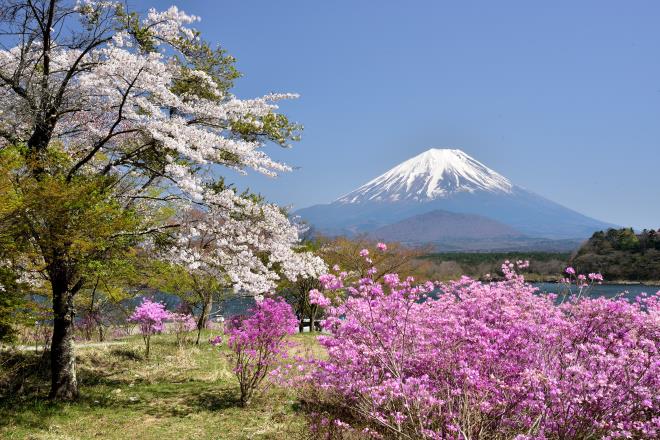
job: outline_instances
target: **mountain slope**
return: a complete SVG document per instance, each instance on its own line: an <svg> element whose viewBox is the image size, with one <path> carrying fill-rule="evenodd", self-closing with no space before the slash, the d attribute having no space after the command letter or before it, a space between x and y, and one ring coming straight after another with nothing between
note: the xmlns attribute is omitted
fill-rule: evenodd
<svg viewBox="0 0 660 440"><path fill-rule="evenodd" d="M412 243L430 243L450 239L475 240L498 238L519 238L525 235L504 224L482 216L473 214L456 213L440 210L435 210L429 212L410 217L400 221L378 228L369 234L376 238L386 238L391 240Z"/></svg>
<svg viewBox="0 0 660 440"><path fill-rule="evenodd" d="M481 191L506 194L511 193L513 186L509 180L457 149L438 149L432 148L402 163L350 193L338 198L339 203L359 203L369 201L388 201L393 202L406 200L425 201L448 196L455 193L467 192L472 193Z"/></svg>
<svg viewBox="0 0 660 440"><path fill-rule="evenodd" d="M440 251L510 251L514 250L537 251L571 251L580 245L581 240L553 240L529 237L514 229L500 222L475 214L454 213L447 211L436 210L414 216L379 228L368 233L368 237L378 240L390 240L412 245L428 244L432 245Z"/></svg>
<svg viewBox="0 0 660 440"><path fill-rule="evenodd" d="M299 215L321 232L332 235L366 233L413 216L437 210L480 215L502 223L530 237L553 239L580 239L589 237L594 231L615 226L583 215L515 185L506 178L459 150L433 148L404 162L329 204L312 206L298 211Z"/></svg>

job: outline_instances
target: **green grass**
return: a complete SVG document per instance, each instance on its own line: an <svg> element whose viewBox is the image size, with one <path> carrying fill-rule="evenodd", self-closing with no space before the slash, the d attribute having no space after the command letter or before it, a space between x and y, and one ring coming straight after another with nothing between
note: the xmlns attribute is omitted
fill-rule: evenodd
<svg viewBox="0 0 660 440"><path fill-rule="evenodd" d="M292 391L272 386L245 408L239 407L237 384L226 359L207 342L199 347L187 346L179 349L170 335L152 337L151 359L146 360L142 358L143 348L142 341L134 337L124 345L106 347L82 348L78 349L78 372L81 396L75 403L51 403L44 399L48 389L47 373L33 370L22 390L0 396L0 439L285 439L300 438L305 432L305 417L298 409L296 398ZM312 335L297 335L293 339L300 343L296 351L307 350L318 352L319 347ZM37 355L30 353L22 353L25 362L35 364Z"/></svg>

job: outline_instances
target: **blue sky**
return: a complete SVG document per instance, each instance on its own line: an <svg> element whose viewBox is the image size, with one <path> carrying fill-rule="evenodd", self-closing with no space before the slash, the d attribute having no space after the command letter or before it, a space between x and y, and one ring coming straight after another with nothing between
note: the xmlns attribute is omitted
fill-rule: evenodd
<svg viewBox="0 0 660 440"><path fill-rule="evenodd" d="M660 1L555 1L551 2L509 1L264 1L133 1L138 9L174 5L203 18L197 26L209 41L220 42L238 61L237 66L244 74L234 92L241 97L251 97L270 92L298 92L302 97L283 106L283 111L305 126L303 140L288 151L270 147L270 154L300 169L274 180L258 176L231 176L240 188L248 186L273 201L298 208L331 201L411 156L432 147L457 147L524 187L585 214L622 225L660 228Z"/></svg>

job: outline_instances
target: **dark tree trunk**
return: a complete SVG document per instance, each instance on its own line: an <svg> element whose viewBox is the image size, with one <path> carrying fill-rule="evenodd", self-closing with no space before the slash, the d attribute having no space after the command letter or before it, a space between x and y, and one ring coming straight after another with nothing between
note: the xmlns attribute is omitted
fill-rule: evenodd
<svg viewBox="0 0 660 440"><path fill-rule="evenodd" d="M49 117L51 122L42 121L37 123L32 133L31 137L27 140L27 145L30 152L30 157L33 167L32 172L37 180L41 180L42 177L45 170L44 165L45 153L52 137L55 122L53 117Z"/></svg>
<svg viewBox="0 0 660 440"><path fill-rule="evenodd" d="M318 306L314 305L311 307L310 314L310 332L320 331L320 326L317 322L317 319L316 319L318 311Z"/></svg>
<svg viewBox="0 0 660 440"><path fill-rule="evenodd" d="M53 298L54 326L51 347L51 387L49 398L57 400L72 400L78 397L78 388L76 372L76 365L74 343L74 320L75 312L73 302L74 292L67 288L67 283L60 280L51 278Z"/></svg>
<svg viewBox="0 0 660 440"><path fill-rule="evenodd" d="M201 313L197 324L198 330L196 342L196 345L199 345L202 330L206 327L208 321L211 313L213 302L213 295L209 294L205 299Z"/></svg>

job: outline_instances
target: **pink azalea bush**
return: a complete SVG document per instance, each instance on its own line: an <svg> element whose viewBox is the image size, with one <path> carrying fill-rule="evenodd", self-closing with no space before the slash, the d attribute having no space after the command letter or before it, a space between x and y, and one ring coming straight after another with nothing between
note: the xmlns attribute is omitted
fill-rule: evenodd
<svg viewBox="0 0 660 440"><path fill-rule="evenodd" d="M192 314L184 313L171 313L169 318L172 322L172 328L176 336L177 343L179 346L183 345L186 341L186 335L190 332L197 329L197 322L195 318Z"/></svg>
<svg viewBox="0 0 660 440"><path fill-rule="evenodd" d="M331 333L318 339L327 352L327 358L312 360L300 385L309 397L309 389L317 390L311 406L316 415L312 423L320 438L331 436L414 438L445 439L516 439L659 438L660 426L660 293L630 303L624 300L573 298L557 306L555 295L541 295L514 270L525 266L525 262L503 264L504 282L484 283L465 277L455 282L415 285L410 277L402 281L397 274L386 275L382 284L365 277L355 285L344 287L334 275L326 276L324 285L344 289L346 299L340 305L327 307L324 328ZM315 295L319 304L327 304L320 293ZM432 293L439 287L441 294Z"/></svg>
<svg viewBox="0 0 660 440"><path fill-rule="evenodd" d="M561 300L562 302L568 298L579 299L587 294L594 284L602 284L604 279L602 274L598 273L589 273L588 275L578 274L573 267L569 266L565 270L566 277L559 281L564 285L561 294Z"/></svg>
<svg viewBox="0 0 660 440"><path fill-rule="evenodd" d="M229 356L240 387L240 402L242 406L248 405L255 392L269 373L285 355L289 346L285 340L285 336L293 334L297 331L298 322L292 307L281 298L277 299L266 298L257 302L255 306L249 310L247 316L235 316L225 324L225 333L228 338ZM217 338L212 342L216 344L221 343L221 339Z"/></svg>
<svg viewBox="0 0 660 440"><path fill-rule="evenodd" d="M150 348L150 339L152 335L163 332L165 321L171 317L171 313L166 310L164 303L155 302L148 298L144 298L141 303L135 309L129 320L137 324L145 342L146 350L146 357L149 358Z"/></svg>

